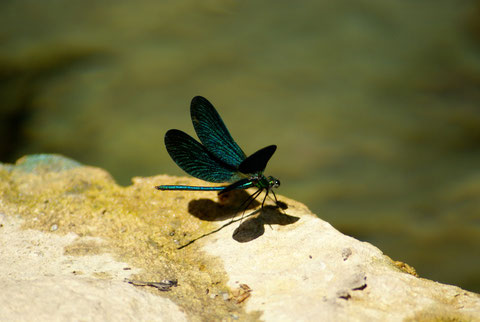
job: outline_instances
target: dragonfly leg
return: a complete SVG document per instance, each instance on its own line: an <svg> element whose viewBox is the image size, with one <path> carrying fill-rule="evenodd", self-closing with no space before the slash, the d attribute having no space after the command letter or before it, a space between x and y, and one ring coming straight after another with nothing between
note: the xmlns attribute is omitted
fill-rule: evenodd
<svg viewBox="0 0 480 322"><path fill-rule="evenodd" d="M245 200L240 205L237 209L239 209L243 207L243 205L244 205L248 202L246 209L250 206L251 202L253 202L261 191L263 189L258 189L256 192L251 195ZM251 199L253 200L250 200Z"/></svg>
<svg viewBox="0 0 480 322"><path fill-rule="evenodd" d="M241 204L239 208L241 208L245 203L247 204L242 213L241 220L240 218L240 223L242 222L245 212L252 203L259 195L263 190L263 189L259 188L256 192L251 195ZM248 200L248 204L247 202Z"/></svg>
<svg viewBox="0 0 480 322"><path fill-rule="evenodd" d="M265 201L269 193L270 189L267 188L266 191L265 198L264 196L262 203L261 208L263 211Z"/></svg>
<svg viewBox="0 0 480 322"><path fill-rule="evenodd" d="M282 208L279 204L278 200L274 191L273 192L273 188L271 191L274 197L274 200L277 208L283 209ZM272 199L273 200L272 198L269 199Z"/></svg>
<svg viewBox="0 0 480 322"><path fill-rule="evenodd" d="M279 204L278 200L274 191L273 192L273 188L271 191L274 197L276 206L280 211L281 212L284 214L287 214L284 211L284 210Z"/></svg>
<svg viewBox="0 0 480 322"><path fill-rule="evenodd" d="M273 196L274 194L275 203L278 204L278 201L276 196L273 190L272 191Z"/></svg>
<svg viewBox="0 0 480 322"><path fill-rule="evenodd" d="M273 200L270 196L270 199L274 201L277 208L278 208L282 209L279 204L278 200L275 193L273 189L268 189L270 190L267 190L267 195L264 197L266 198L268 195L269 197L268 193L271 191L274 197ZM262 204L262 209L263 207L263 205L265 201L265 199L264 200Z"/></svg>

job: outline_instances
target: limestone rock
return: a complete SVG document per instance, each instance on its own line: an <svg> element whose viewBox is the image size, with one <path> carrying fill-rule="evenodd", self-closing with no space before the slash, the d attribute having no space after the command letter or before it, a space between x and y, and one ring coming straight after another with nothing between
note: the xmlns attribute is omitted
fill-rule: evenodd
<svg viewBox="0 0 480 322"><path fill-rule="evenodd" d="M344 235L310 212L304 205L284 197L279 197L288 207L284 211L267 204L263 211L248 209L242 219L236 207L247 194L241 191L219 201L215 192L186 192L156 191L153 186L160 184L203 184L194 179L159 176L148 178L134 178L133 186L119 187L104 170L84 166L60 156L31 156L22 159L15 165L0 165L0 316L0 320L40 321L69 320L161 321L202 320L327 321L480 320L480 295L417 277L414 269L407 264L393 261L372 245ZM126 283L126 279L138 281L132 284ZM152 286L167 285L163 290Z"/></svg>

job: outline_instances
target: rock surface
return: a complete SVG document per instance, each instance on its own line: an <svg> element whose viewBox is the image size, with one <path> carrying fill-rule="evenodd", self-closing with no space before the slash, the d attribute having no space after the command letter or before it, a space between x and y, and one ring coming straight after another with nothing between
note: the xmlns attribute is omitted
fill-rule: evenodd
<svg viewBox="0 0 480 322"><path fill-rule="evenodd" d="M136 178L130 187L119 187L104 170L84 166L60 156L41 155L23 158L14 165L0 165L0 316L0 320L40 321L91 320L133 321L232 320L296 321L435 320L480 320L480 295L417 277L414 269L406 264L393 261L372 245L344 235L314 215L303 205L281 196L280 200L289 207L283 211L267 205L263 211L248 210L244 218L231 219L245 194L239 193L217 201L215 192L160 192L152 188L159 184L199 184L198 180L163 176ZM176 281L162 291L147 283ZM127 283L125 279L135 280L137 286Z"/></svg>

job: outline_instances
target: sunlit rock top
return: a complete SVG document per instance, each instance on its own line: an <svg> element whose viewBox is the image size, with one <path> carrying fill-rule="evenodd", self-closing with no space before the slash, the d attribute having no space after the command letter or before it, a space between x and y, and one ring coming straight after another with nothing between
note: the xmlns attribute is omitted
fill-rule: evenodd
<svg viewBox="0 0 480 322"><path fill-rule="evenodd" d="M480 295L455 287L420 278L408 264L394 261L374 246L342 234L298 202L279 196L287 209L276 209L270 201L261 211L258 203L245 211L236 209L247 193L240 192L219 200L215 192L157 191L153 186L161 184L205 184L197 180L163 175L147 178L134 178L131 186L119 187L105 170L86 166L60 156L42 155L22 158L14 165L0 165L0 303L0 318L7 320L176 320L352 321L385 320L480 320Z"/></svg>

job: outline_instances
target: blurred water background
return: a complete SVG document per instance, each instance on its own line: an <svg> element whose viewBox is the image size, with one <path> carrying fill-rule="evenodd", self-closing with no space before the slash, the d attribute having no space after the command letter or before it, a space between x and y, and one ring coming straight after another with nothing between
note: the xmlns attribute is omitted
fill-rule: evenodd
<svg viewBox="0 0 480 322"><path fill-rule="evenodd" d="M123 185L129 185L131 177L161 174L185 175L172 161L164 148L163 135L169 128L177 128L194 134L189 115L190 99L196 95L205 96L216 106L238 144L249 154L269 144L278 144L278 150L269 163L266 174L278 177L282 183L279 193L304 202L319 216L343 232L376 245L392 258L412 264L421 276L480 292L480 1L387 1L383 0L293 1L176 0L172 1L100 1L20 0L0 2L0 162L13 162L22 155L36 153L60 153L84 163L105 168Z"/></svg>

